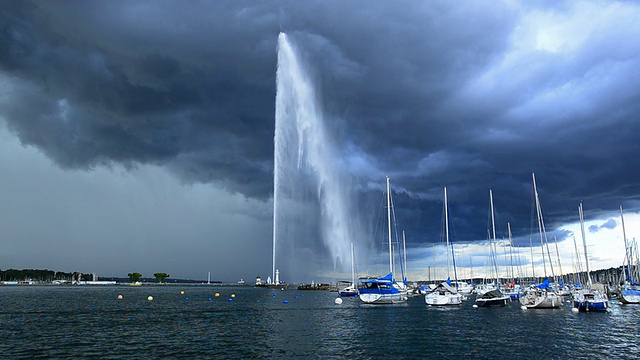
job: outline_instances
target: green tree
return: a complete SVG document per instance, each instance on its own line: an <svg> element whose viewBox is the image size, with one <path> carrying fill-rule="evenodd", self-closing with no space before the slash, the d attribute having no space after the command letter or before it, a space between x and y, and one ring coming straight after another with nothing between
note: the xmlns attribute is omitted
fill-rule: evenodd
<svg viewBox="0 0 640 360"><path fill-rule="evenodd" d="M153 274L156 279L159 283L162 283L166 278L170 277L170 275L166 273L155 273Z"/></svg>
<svg viewBox="0 0 640 360"><path fill-rule="evenodd" d="M137 272L133 272L135 273L128 273L127 275L130 279L131 282L135 283L139 281L142 276L143 275Z"/></svg>

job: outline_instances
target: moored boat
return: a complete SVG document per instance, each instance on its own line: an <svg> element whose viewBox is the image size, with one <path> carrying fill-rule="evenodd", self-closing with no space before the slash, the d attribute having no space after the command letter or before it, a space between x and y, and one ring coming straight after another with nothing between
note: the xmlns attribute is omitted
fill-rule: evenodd
<svg viewBox="0 0 640 360"><path fill-rule="evenodd" d="M391 207L392 207L389 176L386 180L387 220L389 259L389 273L384 276L376 278L368 278L361 280L358 289L358 296L361 301L368 304L389 304L406 301L408 298L406 284L406 280L399 282L394 278L392 237L391 216Z"/></svg>
<svg viewBox="0 0 640 360"><path fill-rule="evenodd" d="M562 304L562 298L553 291L549 286L549 281L548 278L542 284L536 285L531 285L522 295L519 300L522 305L527 308L536 308L540 309L545 308L559 308Z"/></svg>
<svg viewBox="0 0 640 360"><path fill-rule="evenodd" d="M523 307L528 308L559 308L562 304L562 297L556 293L550 285L549 280L546 276L546 269L544 253L542 257L543 266L545 266L545 279L543 283L538 285L534 284L524 290L519 300ZM535 174L532 173L533 185L540 240L541 248L544 252L543 244L547 243L543 217L536 184Z"/></svg>
<svg viewBox="0 0 640 360"><path fill-rule="evenodd" d="M573 297L573 307L579 311L583 312L604 311L608 311L610 308L610 304L607 295L601 292L590 289L577 290L579 291L574 292Z"/></svg>
<svg viewBox="0 0 640 360"><path fill-rule="evenodd" d="M453 244L449 242L449 231L448 208L447 190L445 186L444 191L444 206L446 250L447 256L447 272L450 272L451 263L450 259L453 259L454 276L456 277L455 282L451 281L450 277L444 282L440 284L431 292L425 295L425 304L433 306L460 305L464 299L463 295L458 290L455 286L458 284L455 263Z"/></svg>
<svg viewBox="0 0 640 360"><path fill-rule="evenodd" d="M425 302L427 305L436 306L459 305L463 303L463 295L456 290L450 280L446 281L448 282L443 282L436 287L433 291L425 295Z"/></svg>
<svg viewBox="0 0 640 360"><path fill-rule="evenodd" d="M492 191L490 189L490 201L493 238L489 240L490 254L490 262L494 265L493 269L495 272L495 287L477 296L475 304L479 307L500 306L506 306L507 302L511 300L511 296L503 294L499 287L499 281L496 257L495 242L496 244L496 233L495 224L494 207Z"/></svg>
<svg viewBox="0 0 640 360"><path fill-rule="evenodd" d="M584 248L584 253L586 269L587 285L584 289L578 290L573 293L573 308L579 311L587 312L590 311L605 311L609 310L610 306L608 298L604 292L604 290L600 284L601 289L597 289L597 286L593 286L591 278L588 257L586 239L584 227L584 219L582 203L581 202L578 208L582 236Z"/></svg>
<svg viewBox="0 0 640 360"><path fill-rule="evenodd" d="M500 290L496 289L485 293L480 297L476 297L476 304L478 307L501 306L506 306L511 299L509 295L504 295Z"/></svg>
<svg viewBox="0 0 640 360"><path fill-rule="evenodd" d="M618 293L618 298L622 304L640 304L640 284L636 283L637 278L634 275L634 271L632 249L627 240L622 206L621 204L620 209L621 222L623 231L623 237L625 245L625 265L622 270L623 278ZM636 264L635 269L637 273L638 267Z"/></svg>
<svg viewBox="0 0 640 360"><path fill-rule="evenodd" d="M358 296L358 291L357 284L355 280L355 267L354 250L354 246L351 242L351 273L352 277L351 278L351 282L348 286L343 288L338 291L338 297L349 297Z"/></svg>

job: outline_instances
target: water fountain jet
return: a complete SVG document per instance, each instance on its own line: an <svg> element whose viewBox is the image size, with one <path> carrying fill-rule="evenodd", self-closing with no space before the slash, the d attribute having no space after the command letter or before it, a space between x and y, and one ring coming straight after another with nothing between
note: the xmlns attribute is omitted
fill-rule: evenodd
<svg viewBox="0 0 640 360"><path fill-rule="evenodd" d="M273 249L272 272L276 272L276 250L279 257L278 267L285 276L315 275L319 271L326 270L317 268L322 262L317 259L318 255L336 266L335 258L348 256L350 249L350 243L362 237L358 212L351 205L352 195L349 176L341 171L340 161L341 157L326 126L324 115L320 107L314 84L295 47L286 34L280 33L278 40L278 57L274 149Z"/></svg>

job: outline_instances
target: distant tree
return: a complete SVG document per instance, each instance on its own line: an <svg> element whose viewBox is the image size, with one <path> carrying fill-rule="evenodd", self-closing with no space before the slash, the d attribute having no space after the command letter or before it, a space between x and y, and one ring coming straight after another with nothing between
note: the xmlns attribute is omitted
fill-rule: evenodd
<svg viewBox="0 0 640 360"><path fill-rule="evenodd" d="M171 276L170 275L166 273L153 273L154 276L160 284L161 283L167 278Z"/></svg>
<svg viewBox="0 0 640 360"><path fill-rule="evenodd" d="M133 272L135 273L128 273L127 276L129 277L130 281L134 283L139 281L142 276L143 275L137 272Z"/></svg>

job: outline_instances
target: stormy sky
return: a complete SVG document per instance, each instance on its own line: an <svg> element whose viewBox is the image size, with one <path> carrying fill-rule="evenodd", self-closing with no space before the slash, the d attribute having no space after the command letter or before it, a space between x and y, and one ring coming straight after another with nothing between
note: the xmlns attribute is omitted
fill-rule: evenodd
<svg viewBox="0 0 640 360"><path fill-rule="evenodd" d="M565 244L581 233L575 227L578 204L583 201L589 234L612 229L619 236L601 239L603 247L622 246L618 206L631 216L640 209L640 39L640 4L628 1L523 2L509 1L482 4L472 1L345 2L337 1L132 2L124 1L25 1L3 3L0 13L0 268L46 268L121 276L129 272L169 272L172 277L204 279L210 270L214 279L233 280L271 274L276 81L278 33L285 32L298 51L313 84L329 138L338 155L336 163L348 171L352 202L363 206L356 216L373 221L386 176L391 177L398 220L407 234L407 247L417 275L423 276L432 256L431 244L440 243L443 187L447 187L456 241L470 245L487 239L490 188L493 192L500 234L510 223L517 247L528 247L532 225L532 171L536 174L547 230ZM289 268L288 280L309 281L317 274L331 272L332 259L299 269ZM313 252L302 252L299 257L327 256L318 242ZM601 266L618 266L625 254L613 254L615 261ZM358 259L360 269L365 270L368 259ZM636 236L629 225L627 237Z"/></svg>

